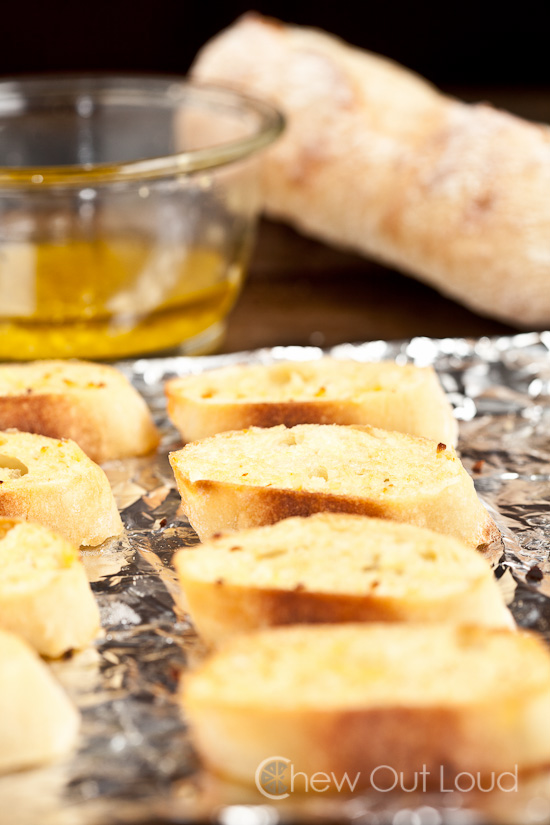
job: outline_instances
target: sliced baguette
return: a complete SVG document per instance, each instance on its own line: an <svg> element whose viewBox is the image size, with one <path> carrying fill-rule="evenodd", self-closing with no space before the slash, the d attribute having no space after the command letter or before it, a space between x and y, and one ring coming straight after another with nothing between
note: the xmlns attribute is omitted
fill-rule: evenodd
<svg viewBox="0 0 550 825"><path fill-rule="evenodd" d="M429 784L439 784L441 768L446 780L463 771L471 775L530 770L550 764L550 657L542 642L529 633L429 624L344 624L277 628L237 636L183 680L183 705L197 749L205 764L213 771L252 785L258 768L272 759L288 759L295 771L333 773L340 782L345 771L361 788L370 785L372 772L384 764L403 776L406 789L425 766ZM374 774L379 785L392 781L387 772ZM303 777L296 782L295 791L305 790Z"/></svg>
<svg viewBox="0 0 550 825"><path fill-rule="evenodd" d="M268 427L283 424L290 426L305 423L365 424L425 437L452 445L456 445L457 427L452 410L433 369L397 364L393 362L369 363L339 360L327 357L317 361L233 366L173 379L165 384L169 415L185 441L198 440L222 431L241 429L252 426Z"/></svg>
<svg viewBox="0 0 550 825"><path fill-rule="evenodd" d="M101 468L88 458L78 445L69 440L58 440L34 434L12 431L0 432L0 516L35 521L53 530L75 545L96 545L122 531L122 524L107 477Z"/></svg>
<svg viewBox="0 0 550 825"><path fill-rule="evenodd" d="M0 518L0 628L15 633L24 639L41 654L50 657L57 657L70 650L84 647L95 637L100 627L99 612L77 549L64 539L38 524L8 519Z"/></svg>
<svg viewBox="0 0 550 825"><path fill-rule="evenodd" d="M170 456L184 511L202 540L221 530L233 530L273 523L289 516L328 511L369 515L414 524L452 535L473 546L488 543L499 535L496 525L478 499L471 479L462 466L453 448L424 439L373 428L312 424L287 428L283 425L266 429L257 428L220 434L188 445Z"/></svg>
<svg viewBox="0 0 550 825"><path fill-rule="evenodd" d="M75 744L79 725L79 715L47 667L23 640L0 629L0 706L2 710L0 717L0 773L36 766L51 761L67 754Z"/></svg>
<svg viewBox="0 0 550 825"><path fill-rule="evenodd" d="M144 454L155 448L160 439L145 402L120 371L110 366L78 361L41 361L26 364L0 365L0 430L12 428L57 438L68 438L74 440L92 460L101 463L109 460Z"/></svg>
<svg viewBox="0 0 550 825"><path fill-rule="evenodd" d="M321 513L307 517L289 518L272 525L220 536L202 545L183 549L176 554L174 562L185 597L185 604L200 635L212 646L220 644L233 634L272 625L303 623L378 621L430 621L512 628L514 624L488 564L483 557L456 539L419 527L360 516L330 513Z"/></svg>

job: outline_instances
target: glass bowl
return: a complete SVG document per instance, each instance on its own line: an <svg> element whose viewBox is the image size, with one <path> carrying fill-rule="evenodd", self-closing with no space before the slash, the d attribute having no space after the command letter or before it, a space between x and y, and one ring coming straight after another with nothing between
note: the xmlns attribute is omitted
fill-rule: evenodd
<svg viewBox="0 0 550 825"><path fill-rule="evenodd" d="M228 90L172 78L150 77L93 76L32 78L0 82L0 360L62 357L117 358L177 348L186 354L212 351L222 338L227 315L241 288L260 205L258 153L279 135L283 125L281 116L269 105Z"/></svg>

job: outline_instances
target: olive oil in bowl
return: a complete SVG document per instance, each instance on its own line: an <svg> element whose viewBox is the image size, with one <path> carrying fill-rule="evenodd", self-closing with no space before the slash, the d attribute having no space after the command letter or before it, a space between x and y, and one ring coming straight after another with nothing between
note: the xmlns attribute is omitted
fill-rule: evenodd
<svg viewBox="0 0 550 825"><path fill-rule="evenodd" d="M3 297L0 309L0 360L67 357L116 358L174 348L183 341L198 341L192 352L213 348L222 329L222 322L235 300L242 282L245 255L232 262L213 249L154 243L134 237L90 240L73 240L63 243L9 243L0 246L0 293Z"/></svg>
<svg viewBox="0 0 550 825"><path fill-rule="evenodd" d="M0 360L74 357L108 359L140 356L174 349L187 355L214 350L221 339L227 315L240 289L261 205L261 152L281 134L283 118L268 104L225 88L198 84L180 77L100 75L0 79Z"/></svg>

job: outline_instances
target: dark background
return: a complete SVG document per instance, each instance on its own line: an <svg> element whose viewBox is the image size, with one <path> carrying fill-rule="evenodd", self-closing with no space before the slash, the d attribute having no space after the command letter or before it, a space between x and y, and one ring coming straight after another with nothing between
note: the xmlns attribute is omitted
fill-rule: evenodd
<svg viewBox="0 0 550 825"><path fill-rule="evenodd" d="M211 0L73 0L0 0L0 75L65 71L102 71L186 73L201 44L250 8L289 22L316 26L330 31L359 46L386 55L419 72L446 91L469 100L483 99L528 118L550 123L550 1L521 0L509 5L471 0L454 0L351 2L347 0L283 0L216 3ZM391 339L425 335L438 337L502 334L513 328L475 314L421 284L373 262L300 236L287 226L266 222L262 223L246 286L230 319L225 349L236 350L280 344L311 344L328 346L347 340Z"/></svg>
<svg viewBox="0 0 550 825"><path fill-rule="evenodd" d="M211 0L83 0L19 0L0 0L0 74L69 70L113 70L185 73L197 49L211 36L251 7L289 22L313 25L329 30L358 45L388 55L442 85L472 85L539 86L550 85L550 2L516 1L508 5L467 0L461 2L385 0L352 3L347 0L312 0L216 3Z"/></svg>

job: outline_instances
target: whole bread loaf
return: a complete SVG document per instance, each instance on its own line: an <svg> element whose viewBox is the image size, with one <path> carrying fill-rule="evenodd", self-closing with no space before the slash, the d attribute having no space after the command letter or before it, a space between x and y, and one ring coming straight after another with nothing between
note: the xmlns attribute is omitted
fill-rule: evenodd
<svg viewBox="0 0 550 825"><path fill-rule="evenodd" d="M41 361L23 364L0 364L0 430L12 428L55 438L65 438L74 440L93 461L100 463L113 459L145 454L158 446L159 436L145 402L122 373L111 366L79 361Z"/></svg>
<svg viewBox="0 0 550 825"><path fill-rule="evenodd" d="M385 765L402 775L408 789L421 769L427 770L427 783L439 785L442 768L447 779L463 771L474 775L528 770L550 765L550 657L543 642L529 633L445 625L403 624L343 624L274 628L235 637L183 680L183 705L196 746L206 766L218 773L253 785L263 764L282 758L292 763L294 772L334 774L339 781L346 771L357 788L388 781L388 774L372 772ZM303 775L294 790L304 791Z"/></svg>
<svg viewBox="0 0 550 825"><path fill-rule="evenodd" d="M72 440L59 440L35 434L12 430L0 432L0 516L35 521L56 532L75 545L97 545L122 531L123 525L107 478L103 470L96 464Z"/></svg>
<svg viewBox="0 0 550 825"><path fill-rule="evenodd" d="M64 539L38 524L10 519L0 518L0 627L16 634L24 639L42 655L56 658L69 651L86 646L96 635L100 626L99 611L77 549Z"/></svg>
<svg viewBox="0 0 550 825"><path fill-rule="evenodd" d="M361 516L332 513L320 513L311 516L284 519L276 524L219 536L201 545L183 549L176 554L174 562L184 594L184 603L202 639L216 647L232 635L272 625L372 621L448 622L512 628L514 624L488 563L481 555L454 538L415 526Z"/></svg>
<svg viewBox="0 0 550 825"><path fill-rule="evenodd" d="M315 361L301 361L231 366L169 380L165 386L169 414L185 441L193 441L226 430L235 430L253 426L267 427L282 424L289 426L304 423L365 424L408 433L455 445L457 437L457 424L452 410L433 368L391 362L367 363L326 357Z"/></svg>
<svg viewBox="0 0 550 825"><path fill-rule="evenodd" d="M550 322L550 128L528 122L482 104L468 105L443 95L423 79L392 62L350 46L322 31L285 25L255 14L243 17L201 49L192 71L195 79L217 81L274 101L287 116L287 132L264 156L265 209L271 216L285 220L312 236L365 253L422 280L478 312L519 325L546 327Z"/></svg>
<svg viewBox="0 0 550 825"><path fill-rule="evenodd" d="M429 440L367 426L354 426L305 424L292 427L255 428L219 434L187 445L170 456L184 511L202 540L224 529L236 530L273 523L289 516L328 511L374 516L430 528L451 535L474 547L487 543L500 536L496 525L477 497L472 480L463 467L453 448Z"/></svg>

